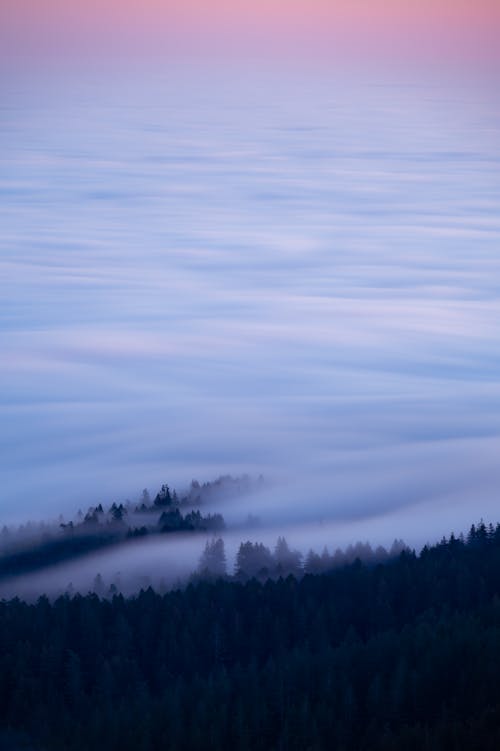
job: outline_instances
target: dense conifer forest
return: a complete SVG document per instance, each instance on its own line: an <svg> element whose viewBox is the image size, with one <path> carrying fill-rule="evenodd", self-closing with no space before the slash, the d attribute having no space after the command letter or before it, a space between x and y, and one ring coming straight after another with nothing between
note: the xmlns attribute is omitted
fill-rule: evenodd
<svg viewBox="0 0 500 751"><path fill-rule="evenodd" d="M45 596L31 604L16 600L0 602L0 724L4 749L32 748L38 751L128 751L260 750L417 751L498 750L500 741L500 528L479 524L463 539L452 536L416 554L406 549L385 564L353 562L323 573L261 579L215 576L162 595L148 588L136 597L63 596L51 602Z"/></svg>

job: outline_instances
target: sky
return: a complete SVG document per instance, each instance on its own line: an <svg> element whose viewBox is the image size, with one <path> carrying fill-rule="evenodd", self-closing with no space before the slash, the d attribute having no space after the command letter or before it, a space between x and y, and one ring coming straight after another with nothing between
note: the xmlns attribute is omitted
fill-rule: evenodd
<svg viewBox="0 0 500 751"><path fill-rule="evenodd" d="M69 3L62 0L3 0L0 9L0 60L24 67L54 65L102 64L113 60L134 65L142 58L193 61L279 60L302 66L319 60L348 66L390 64L428 65L496 68L499 62L498 31L500 24L500 7L497 0L423 0L414 3L403 0L203 0L185 0L181 3L165 0L81 0Z"/></svg>
<svg viewBox="0 0 500 751"><path fill-rule="evenodd" d="M318 536L315 524L326 524L347 544L350 534L388 544L396 535L415 543L466 527L480 516L497 521L500 436L500 101L494 81L500 55L493 42L500 23L498 3L295 2L213 3L64 3L3 0L0 11L1 106L0 111L0 507L4 521L72 513L79 507L137 497L142 489L246 472L270 478L270 491L253 501L266 526ZM250 510L224 510L237 523Z"/></svg>

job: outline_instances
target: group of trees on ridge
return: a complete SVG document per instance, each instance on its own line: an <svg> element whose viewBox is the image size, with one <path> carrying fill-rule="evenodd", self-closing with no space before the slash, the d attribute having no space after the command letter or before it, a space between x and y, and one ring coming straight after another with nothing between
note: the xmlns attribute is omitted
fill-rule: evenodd
<svg viewBox="0 0 500 751"><path fill-rule="evenodd" d="M498 751L500 741L500 528L480 523L464 538L452 536L417 553L406 550L386 564L366 565L358 560L326 573L242 581L234 578L206 579L161 596L148 588L135 597L62 596L51 603L45 596L32 605L16 599L0 602L0 739L13 738L20 749L23 739L32 751L86 751L90 748L105 748L109 751L323 751Z"/></svg>
<svg viewBox="0 0 500 751"><path fill-rule="evenodd" d="M214 488L225 488L228 482L232 484L238 482L229 476L220 478L213 483L206 483L202 485L196 480L192 481L189 492L180 497L175 489L172 492L168 484L163 484L152 502L148 489L143 489L139 504L112 502L110 508L105 510L102 504L89 508L85 515L79 510L76 522L61 523L60 528L73 534L81 531L89 533L104 527L116 531L126 531L128 536L134 537L148 534L183 531L216 531L226 528L222 514L208 514L204 517L196 507L203 503L203 495L214 492Z"/></svg>
<svg viewBox="0 0 500 751"><path fill-rule="evenodd" d="M368 565L374 565L386 562L396 557L404 550L409 550L404 542L396 539L389 550L379 545L374 551L369 543L358 543L348 546L345 551L338 548L331 555L325 546L321 555L310 549L305 559L299 551L290 549L285 537L279 536L273 552L264 543L247 541L241 543L237 552L233 576L240 579L257 578L263 580L267 578L292 575L298 577L306 574L321 573L350 564L358 559ZM198 566L198 575L210 578L228 575L224 541L219 536L207 541Z"/></svg>
<svg viewBox="0 0 500 751"><path fill-rule="evenodd" d="M0 552L7 553L23 544L52 538L58 533L78 535L100 531L137 534L177 531L211 531L224 529L224 518L219 514L208 514L204 516L198 510L209 501L242 494L249 491L255 486L255 482L247 475L235 478L229 475L223 475L213 481L201 483L194 479L187 490L182 492L170 488L168 484L163 484L153 499L147 489L143 490L139 501L112 502L107 509L103 503L88 508L86 513L79 509L74 520L65 521L61 515L57 524L49 522L27 523L15 528L8 528L5 524L0 532ZM257 481L259 485L264 482L261 475ZM199 514L193 514L197 509Z"/></svg>
<svg viewBox="0 0 500 751"><path fill-rule="evenodd" d="M28 572L85 555L128 539L179 532L216 533L225 529L224 517L218 513L203 513L196 507L219 494L226 495L232 492L239 493L247 491L251 486L251 480L246 476L239 478L223 476L213 482L201 484L194 479L185 494L179 494L164 483L152 502L148 489L143 490L139 503L112 503L107 509L101 503L84 513L80 510L75 519L65 522L61 517L57 525L48 523L26 524L14 530L4 526L0 534L0 578Z"/></svg>

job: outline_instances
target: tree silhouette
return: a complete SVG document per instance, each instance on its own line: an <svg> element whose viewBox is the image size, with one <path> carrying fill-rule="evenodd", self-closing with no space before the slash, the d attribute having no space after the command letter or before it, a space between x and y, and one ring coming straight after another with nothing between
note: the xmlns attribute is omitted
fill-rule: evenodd
<svg viewBox="0 0 500 751"><path fill-rule="evenodd" d="M249 541L240 544L236 559L236 575L240 577L260 577L269 575L273 567L273 558L269 549L261 543L253 543Z"/></svg>
<svg viewBox="0 0 500 751"><path fill-rule="evenodd" d="M167 507L172 505L172 498L170 490L168 484L163 484L160 490L157 494L154 501L154 506L159 507Z"/></svg>
<svg viewBox="0 0 500 751"><path fill-rule="evenodd" d="M291 574L297 576L299 576L301 572L301 562L302 556L300 552L290 550L290 549L284 537L279 537L277 541L274 553L275 567L276 574L285 575Z"/></svg>
<svg viewBox="0 0 500 751"><path fill-rule="evenodd" d="M197 572L201 575L212 577L224 577L227 572L227 563L223 538L218 537L211 540L207 540L204 550L200 558Z"/></svg>

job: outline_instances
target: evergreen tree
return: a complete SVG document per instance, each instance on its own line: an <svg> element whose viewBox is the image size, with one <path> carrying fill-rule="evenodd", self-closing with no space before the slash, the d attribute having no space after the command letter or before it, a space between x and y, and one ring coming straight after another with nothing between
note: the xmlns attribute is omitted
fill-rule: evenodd
<svg viewBox="0 0 500 751"><path fill-rule="evenodd" d="M172 505L172 498L170 490L168 484L163 484L160 491L156 496L153 504L157 507L167 507Z"/></svg>
<svg viewBox="0 0 500 751"><path fill-rule="evenodd" d="M301 572L301 561L302 557L299 551L291 551L284 537L279 537L276 544L274 553L275 571L278 575L286 575L291 574L295 576L299 576Z"/></svg>
<svg viewBox="0 0 500 751"><path fill-rule="evenodd" d="M207 540L204 550L200 558L197 572L201 575L212 577L224 577L227 572L227 564L224 543L223 539L219 537L211 540Z"/></svg>
<svg viewBox="0 0 500 751"><path fill-rule="evenodd" d="M240 577L265 577L271 573L273 566L273 558L270 550L261 543L253 543L248 541L240 544L236 559L236 575Z"/></svg>

